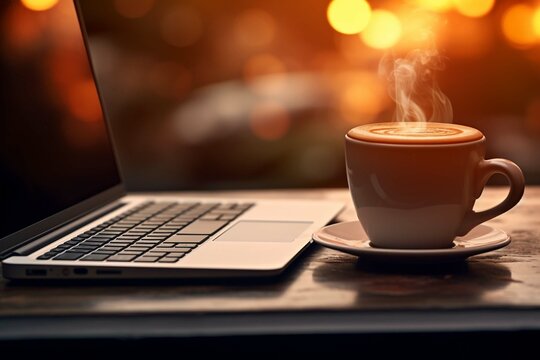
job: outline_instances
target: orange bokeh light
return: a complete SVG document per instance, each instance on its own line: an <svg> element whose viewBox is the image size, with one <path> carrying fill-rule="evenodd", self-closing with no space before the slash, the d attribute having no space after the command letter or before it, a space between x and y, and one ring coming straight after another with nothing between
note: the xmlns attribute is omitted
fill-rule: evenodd
<svg viewBox="0 0 540 360"><path fill-rule="evenodd" d="M250 115L250 128L254 135L263 140L270 141L275 141L285 136L291 126L288 112L279 102L273 101L264 101L255 105Z"/></svg>
<svg viewBox="0 0 540 360"><path fill-rule="evenodd" d="M492 24L487 17L483 19L471 18L461 18L458 26L453 27L450 31L444 31L439 38L441 46L450 57L467 58L473 58L485 56L493 48L494 40L494 32Z"/></svg>
<svg viewBox="0 0 540 360"><path fill-rule="evenodd" d="M6 13L3 22L2 32L0 36L5 36L5 41L10 50L5 54L19 55L31 50L39 41L43 34L43 27L40 22L36 21L30 12L19 6L12 6Z"/></svg>
<svg viewBox="0 0 540 360"><path fill-rule="evenodd" d="M258 77L272 74L281 73L285 72L286 68L284 63L280 59L275 56L271 54L265 53L252 56L246 62L243 70L244 76L246 80L251 80Z"/></svg>
<svg viewBox="0 0 540 360"><path fill-rule="evenodd" d="M445 12L450 10L453 6L453 0L416 0L416 5L425 9L428 10L436 12Z"/></svg>
<svg viewBox="0 0 540 360"><path fill-rule="evenodd" d="M250 9L241 13L236 20L234 28L236 41L240 44L249 47L258 47L265 46L271 43L275 36L276 30L276 26L275 21L271 14L263 10L255 9Z"/></svg>
<svg viewBox="0 0 540 360"><path fill-rule="evenodd" d="M540 39L540 5L539 5L534 12L532 22L533 20L533 26L534 32L538 39Z"/></svg>
<svg viewBox="0 0 540 360"><path fill-rule="evenodd" d="M77 119L86 122L99 122L102 118L102 113L100 104L95 85L93 80L89 78L72 84L67 95L67 104L70 111Z"/></svg>
<svg viewBox="0 0 540 360"><path fill-rule="evenodd" d="M21 3L27 8L34 11L43 11L48 10L55 6L58 2L60 0L21 0Z"/></svg>
<svg viewBox="0 0 540 360"><path fill-rule="evenodd" d="M331 26L337 31L343 34L356 34L361 32L368 24L371 14L371 8L368 2L363 0L333 0L329 5L327 11L327 18Z"/></svg>
<svg viewBox="0 0 540 360"><path fill-rule="evenodd" d="M495 3L495 0L454 0L454 4L457 11L466 16L471 17L480 17L485 15L491 11Z"/></svg>
<svg viewBox="0 0 540 360"><path fill-rule="evenodd" d="M114 6L117 12L121 15L128 18L140 18L147 14L152 8L154 6L155 0L114 0Z"/></svg>
<svg viewBox="0 0 540 360"><path fill-rule="evenodd" d="M348 122L352 124L358 124L370 122L387 107L388 98L384 81L374 74L367 72L359 72L361 73L346 74L342 79L346 81L341 81L337 84L340 89L338 101L338 108L343 118Z"/></svg>
<svg viewBox="0 0 540 360"><path fill-rule="evenodd" d="M372 12L370 20L366 28L362 31L360 35L365 44L376 49L387 49L397 44L402 34L402 27L399 18L390 11L382 10L376 10Z"/></svg>
<svg viewBox="0 0 540 360"><path fill-rule="evenodd" d="M536 38L533 26L533 17L534 11L532 7L526 4L518 4L508 8L503 16L502 23L502 30L507 39L516 46L521 47L527 47L532 45L536 42Z"/></svg>

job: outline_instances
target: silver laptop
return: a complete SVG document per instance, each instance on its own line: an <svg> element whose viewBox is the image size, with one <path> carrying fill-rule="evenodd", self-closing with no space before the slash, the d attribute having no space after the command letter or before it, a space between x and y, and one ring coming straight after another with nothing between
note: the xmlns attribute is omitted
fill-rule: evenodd
<svg viewBox="0 0 540 360"><path fill-rule="evenodd" d="M15 279L144 278L182 278L274 275L280 273L310 242L313 231L329 222L340 210L343 204L331 201L198 198L193 196L179 197L129 195L124 191L86 51L84 36L78 24L75 5L63 1L63 18L59 27L49 34L32 33L32 38L7 30L0 39L0 92L1 96L0 165L1 201L0 253L5 277ZM0 7L0 19L6 20L10 6L21 6L18 1ZM67 50L68 62L62 63L62 54ZM14 26L12 22L4 27Z"/></svg>

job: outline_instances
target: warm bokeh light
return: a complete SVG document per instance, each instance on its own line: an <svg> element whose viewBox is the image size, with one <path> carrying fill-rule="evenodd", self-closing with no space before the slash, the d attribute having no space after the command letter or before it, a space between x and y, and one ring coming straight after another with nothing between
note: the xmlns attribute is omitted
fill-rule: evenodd
<svg viewBox="0 0 540 360"><path fill-rule="evenodd" d="M369 22L367 26L360 35L363 41L369 46L376 49L386 49L395 45L400 39L402 32L402 27L399 18L391 12L384 10L376 10L373 11Z"/></svg>
<svg viewBox="0 0 540 360"><path fill-rule="evenodd" d="M21 0L21 3L27 8L31 10L38 11L44 11L50 9L56 5L57 4L59 0Z"/></svg>
<svg viewBox="0 0 540 360"><path fill-rule="evenodd" d="M518 46L528 46L532 45L536 42L536 38L533 26L533 15L534 11L532 7L526 4L518 4L508 8L503 16L502 23L502 29L505 36L514 44Z"/></svg>
<svg viewBox="0 0 540 360"><path fill-rule="evenodd" d="M449 10L452 9L453 5L453 1L451 0L416 0L416 4L421 7L428 10L438 12L444 12Z"/></svg>
<svg viewBox="0 0 540 360"><path fill-rule="evenodd" d="M263 102L256 104L251 113L250 122L250 128L254 135L263 140L270 141L275 141L285 136L290 127L290 119L286 109L278 101L263 101Z"/></svg>
<svg viewBox="0 0 540 360"><path fill-rule="evenodd" d="M160 25L161 34L164 40L169 44L176 47L185 47L193 44L199 40L203 32L203 24L199 14L196 10L190 7L179 5L173 10L164 15Z"/></svg>
<svg viewBox="0 0 540 360"><path fill-rule="evenodd" d="M536 9L533 15L533 27L535 34L539 40L540 38L540 4Z"/></svg>
<svg viewBox="0 0 540 360"><path fill-rule="evenodd" d="M130 18L138 18L142 17L148 13L152 8L154 6L155 0L114 0L114 4L115 8L119 14L125 17Z"/></svg>
<svg viewBox="0 0 540 360"><path fill-rule="evenodd" d="M327 17L330 24L336 31L345 34L356 34L361 32L368 24L371 14L371 7L365 0L333 0L329 5L327 11Z"/></svg>
<svg viewBox="0 0 540 360"><path fill-rule="evenodd" d="M266 11L258 9L250 9L243 12L237 17L234 28L236 40L240 45L250 47L259 47L268 45L275 38L276 28L276 24L274 18Z"/></svg>
<svg viewBox="0 0 540 360"><path fill-rule="evenodd" d="M6 14L4 20L4 26L0 35L1 36L5 36L8 53L12 56L22 55L28 51L31 51L38 42L43 34L43 28L39 22L34 19L30 12L19 6L13 6Z"/></svg>
<svg viewBox="0 0 540 360"><path fill-rule="evenodd" d="M94 81L90 78L71 84L67 99L67 104L70 111L77 119L86 122L96 122L101 120L102 116L101 108Z"/></svg>
<svg viewBox="0 0 540 360"><path fill-rule="evenodd" d="M474 18L461 18L459 22L460 26L456 26L450 31L441 32L439 39L440 46L451 59L456 58L473 59L487 55L492 49L495 42L493 25L489 18L484 18L480 19Z"/></svg>
<svg viewBox="0 0 540 360"><path fill-rule="evenodd" d="M251 57L247 60L244 66L243 72L246 80L251 80L261 76L285 72L286 68L283 62L278 58L274 55L265 53L263 54L258 54Z"/></svg>
<svg viewBox="0 0 540 360"><path fill-rule="evenodd" d="M43 60L43 65L50 83L52 87L50 92L51 94L56 94L65 99L69 97L69 92L71 91L70 84L81 81L83 79L88 76L87 71L81 63L83 59L80 53L76 49L66 48L58 48L53 51L45 58Z"/></svg>
<svg viewBox="0 0 540 360"><path fill-rule="evenodd" d="M339 69L343 69L345 66L344 61L350 64L355 64L358 66L363 66L368 62L377 62L380 58L381 55L379 51L370 51L363 42L359 36L338 36L335 40L337 48L339 52L339 58L335 59L338 63L334 70Z"/></svg>
<svg viewBox="0 0 540 360"><path fill-rule="evenodd" d="M368 72L360 72L356 73L346 73L341 79L345 81L339 81L336 85L340 88L340 92L338 100L338 108L344 120L355 125L372 121L374 117L383 111L387 105L388 99L386 91L386 87L383 80L375 74Z"/></svg>
<svg viewBox="0 0 540 360"><path fill-rule="evenodd" d="M401 38L397 46L401 50L408 51L413 49L431 47L441 32L440 30L445 28L444 24L440 21L440 15L427 11L419 11L413 7L399 10L399 17L402 27L402 33Z"/></svg>
<svg viewBox="0 0 540 360"><path fill-rule="evenodd" d="M485 15L490 12L494 5L495 0L454 0L454 4L457 11L466 16L471 17L480 17Z"/></svg>

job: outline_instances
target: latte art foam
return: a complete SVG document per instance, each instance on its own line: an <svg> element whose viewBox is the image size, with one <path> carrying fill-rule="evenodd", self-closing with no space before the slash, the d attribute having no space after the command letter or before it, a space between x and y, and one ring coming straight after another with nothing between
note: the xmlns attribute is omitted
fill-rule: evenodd
<svg viewBox="0 0 540 360"><path fill-rule="evenodd" d="M424 129L401 127L396 128L389 127L387 128L378 128L370 130L371 133L382 135L392 135L412 137L419 137L442 136L456 135L463 132L462 130L456 129L436 127L429 127Z"/></svg>
<svg viewBox="0 0 540 360"><path fill-rule="evenodd" d="M352 129L348 132L348 136L354 139L365 141L381 143L414 144L440 144L459 143L479 140L483 138L483 134L476 129L462 125L443 123L396 122L392 123L377 123L360 126Z"/></svg>

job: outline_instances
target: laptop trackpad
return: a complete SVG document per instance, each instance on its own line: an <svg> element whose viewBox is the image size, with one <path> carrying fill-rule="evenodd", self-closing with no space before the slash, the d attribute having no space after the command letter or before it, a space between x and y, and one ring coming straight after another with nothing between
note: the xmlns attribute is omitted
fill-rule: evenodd
<svg viewBox="0 0 540 360"><path fill-rule="evenodd" d="M289 222L267 221L240 221L216 239L215 241L255 242L291 242L313 223L311 222Z"/></svg>

